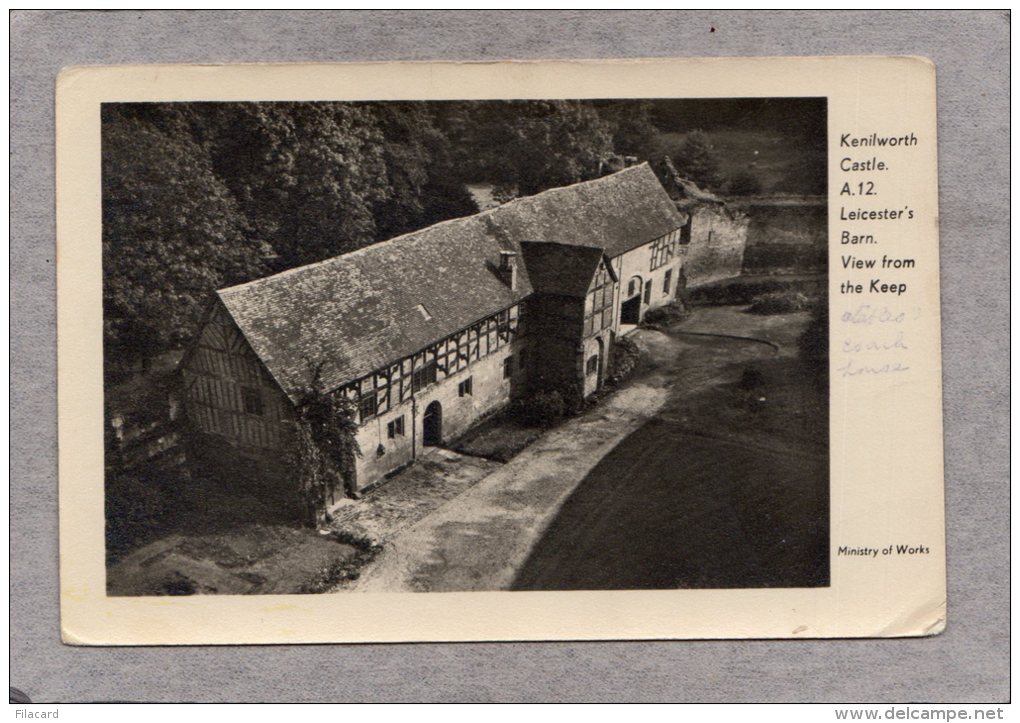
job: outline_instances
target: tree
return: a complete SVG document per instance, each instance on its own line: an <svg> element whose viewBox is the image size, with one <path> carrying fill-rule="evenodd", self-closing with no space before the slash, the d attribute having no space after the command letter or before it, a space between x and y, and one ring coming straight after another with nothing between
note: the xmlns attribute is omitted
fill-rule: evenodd
<svg viewBox="0 0 1020 723"><path fill-rule="evenodd" d="M564 101L541 101L529 105L524 113L509 127L510 138L504 150L507 167L513 172L516 185L522 195L531 195L552 187L568 185L596 177L602 160L612 155L613 149L609 127L592 108L576 102Z"/></svg>
<svg viewBox="0 0 1020 723"><path fill-rule="evenodd" d="M610 126L614 151L619 154L635 156L643 160L654 158L658 153L660 132L652 120L652 102L644 100L615 100L596 103L599 114Z"/></svg>
<svg viewBox="0 0 1020 723"><path fill-rule="evenodd" d="M827 299L823 296L816 304L810 321L798 339L797 343L799 359L808 372L809 378L821 389L827 389L828 384L829 340L829 316Z"/></svg>
<svg viewBox="0 0 1020 723"><path fill-rule="evenodd" d="M434 114L424 102L387 102L364 104L386 141L383 150L386 178L390 191L387 197L373 209L377 230L377 238L382 240L425 227L444 220L477 213L478 209L456 170L449 141L436 124Z"/></svg>
<svg viewBox="0 0 1020 723"><path fill-rule="evenodd" d="M245 103L214 110L210 144L219 174L234 191L258 236L267 240L277 254L276 270L317 261L365 246L377 240L377 224L372 210L391 197L384 157L384 138L368 110L346 103Z"/></svg>
<svg viewBox="0 0 1020 723"><path fill-rule="evenodd" d="M717 191L724 181L720 168L720 161L718 153L714 147L708 134L700 130L694 130L687 134L677 150L673 160L679 172L683 176L692 180L700 186Z"/></svg>
<svg viewBox="0 0 1020 723"><path fill-rule="evenodd" d="M270 252L267 246L246 236L248 225L229 189L214 174L208 152L193 139L184 109L166 116L161 127L137 115L106 106L103 112L102 137L104 335L108 354L147 364L152 357L182 344L192 333L211 291L265 274L264 259Z"/></svg>
<svg viewBox="0 0 1020 723"><path fill-rule="evenodd" d="M728 185L728 193L737 196L750 196L762 193L762 184L759 177L748 171L741 171L733 176Z"/></svg>

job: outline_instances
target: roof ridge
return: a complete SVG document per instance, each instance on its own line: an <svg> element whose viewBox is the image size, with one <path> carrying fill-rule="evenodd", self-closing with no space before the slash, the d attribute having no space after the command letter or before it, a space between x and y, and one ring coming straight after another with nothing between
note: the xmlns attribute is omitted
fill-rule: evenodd
<svg viewBox="0 0 1020 723"><path fill-rule="evenodd" d="M594 243L574 244L558 241L547 241L539 239L524 239L518 242L520 244L539 244L545 246L553 245L558 246L580 249L590 249L602 251L606 249L601 245Z"/></svg>

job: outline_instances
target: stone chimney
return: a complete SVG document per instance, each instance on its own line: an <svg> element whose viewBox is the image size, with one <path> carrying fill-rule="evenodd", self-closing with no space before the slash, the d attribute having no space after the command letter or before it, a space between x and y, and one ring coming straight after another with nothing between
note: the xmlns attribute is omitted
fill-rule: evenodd
<svg viewBox="0 0 1020 723"><path fill-rule="evenodd" d="M517 287L517 274L516 253L512 251L502 250L500 253L500 263L498 269L498 276L508 285L510 289L516 291Z"/></svg>

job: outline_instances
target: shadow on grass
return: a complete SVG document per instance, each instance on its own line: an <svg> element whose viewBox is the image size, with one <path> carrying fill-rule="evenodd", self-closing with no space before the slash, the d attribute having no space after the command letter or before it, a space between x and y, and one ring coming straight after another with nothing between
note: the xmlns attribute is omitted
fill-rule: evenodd
<svg viewBox="0 0 1020 723"><path fill-rule="evenodd" d="M785 357L730 363L714 372L720 381L694 396L675 394L658 416L627 437L596 465L561 509L518 574L512 589L529 590L821 587L829 585L829 513L828 406L824 387L815 384L796 359Z"/></svg>

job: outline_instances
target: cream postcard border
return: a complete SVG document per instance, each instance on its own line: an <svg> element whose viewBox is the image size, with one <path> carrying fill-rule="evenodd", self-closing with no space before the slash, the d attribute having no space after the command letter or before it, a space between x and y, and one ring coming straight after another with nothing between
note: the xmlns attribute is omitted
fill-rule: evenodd
<svg viewBox="0 0 1020 723"><path fill-rule="evenodd" d="M66 69L57 80L57 195L58 383L61 630L66 643L93 645L352 642L905 636L936 634L945 627L946 601L938 264L935 74L930 61L907 57L830 57L444 63L406 63L92 67ZM212 100L322 100L737 97L828 96L830 276L830 534L831 584L829 588L578 592L363 593L265 596L106 597L104 565L100 139L101 102ZM839 171L840 133L916 133L923 142L914 154L897 156L899 184L907 189L919 222L882 231L889 251L919 260L902 306L911 308L904 326L912 342L899 358L911 371L849 380L837 376L842 316L853 303L839 294L840 250L837 238ZM869 559L837 556L837 547L916 542L931 546L930 556Z"/></svg>

